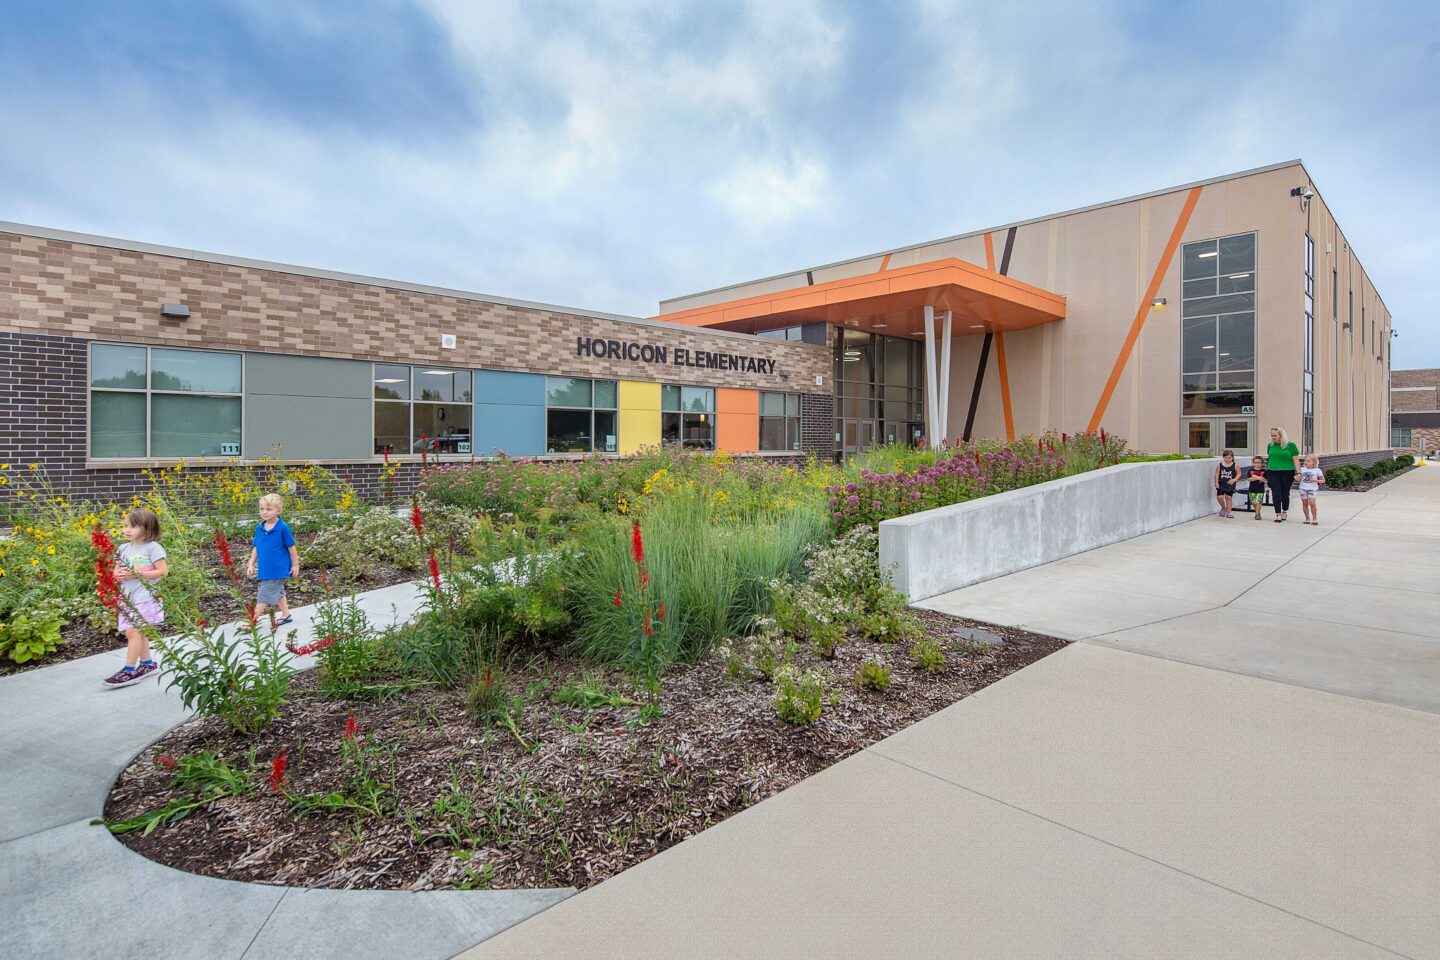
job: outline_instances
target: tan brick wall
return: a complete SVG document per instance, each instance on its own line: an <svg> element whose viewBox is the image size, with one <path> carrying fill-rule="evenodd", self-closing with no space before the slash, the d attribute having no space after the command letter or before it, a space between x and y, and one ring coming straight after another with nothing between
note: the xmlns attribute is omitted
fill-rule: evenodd
<svg viewBox="0 0 1440 960"><path fill-rule="evenodd" d="M831 357L825 348L801 343L707 333L665 324L649 324L324 277L0 231L0 331L177 346L260 351L377 360L829 394ZM666 345L673 360L677 349L738 354L775 361L773 374L576 356L577 336ZM192 313L186 320L161 317L162 303L184 303ZM456 349L440 349L440 337L450 332L458 336Z"/></svg>
<svg viewBox="0 0 1440 960"><path fill-rule="evenodd" d="M1434 388L1416 389L1396 389L1392 386L1391 395L1391 412L1401 412L1431 411L1440 409L1440 392Z"/></svg>

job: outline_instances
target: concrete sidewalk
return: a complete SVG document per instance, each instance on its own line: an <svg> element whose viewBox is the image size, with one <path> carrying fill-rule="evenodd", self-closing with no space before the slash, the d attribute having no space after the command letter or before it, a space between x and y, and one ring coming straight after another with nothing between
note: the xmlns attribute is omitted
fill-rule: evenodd
<svg viewBox="0 0 1440 960"><path fill-rule="evenodd" d="M1321 496L1322 527L1209 518L936 598L926 606L1082 640L704 833L463 953L465 958L588 957L1427 957L1440 955L1440 648L1434 624L1440 615L1440 469L1424 467L1368 493Z"/></svg>
<svg viewBox="0 0 1440 960"><path fill-rule="evenodd" d="M134 757L188 716L174 693L151 681L123 690L106 690L99 682L123 661L121 649L0 679L0 906L6 919L0 927L0 958L136 957L148 960L234 958L344 957L349 958L446 957L572 894L571 890L407 892L315 890L223 881L176 871L134 854L91 819L100 817L113 780ZM409 583L361 594L360 605L378 627L409 619L419 607L420 591ZM298 643L309 642L313 606L294 608Z"/></svg>

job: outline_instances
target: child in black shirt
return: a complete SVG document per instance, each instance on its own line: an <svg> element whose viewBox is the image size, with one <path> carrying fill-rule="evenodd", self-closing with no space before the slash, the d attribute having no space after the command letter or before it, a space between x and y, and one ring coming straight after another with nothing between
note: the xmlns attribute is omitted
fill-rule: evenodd
<svg viewBox="0 0 1440 960"><path fill-rule="evenodd" d="M1252 458L1252 464L1248 471L1248 500L1255 519L1260 521L1266 488L1266 477L1265 456L1257 455Z"/></svg>

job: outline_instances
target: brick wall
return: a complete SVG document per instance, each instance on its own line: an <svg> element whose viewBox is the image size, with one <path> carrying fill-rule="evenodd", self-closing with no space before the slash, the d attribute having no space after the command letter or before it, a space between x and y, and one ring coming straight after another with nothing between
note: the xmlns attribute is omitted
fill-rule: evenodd
<svg viewBox="0 0 1440 960"><path fill-rule="evenodd" d="M1337 454L1318 454L1321 470L1343 465L1354 465L1367 468L1379 460L1393 457L1396 453L1389 449L1368 451L1360 451Z"/></svg>
<svg viewBox="0 0 1440 960"><path fill-rule="evenodd" d="M1411 444L1409 448L1397 449L1397 452L1405 452L1416 455L1433 451L1440 451L1440 427L1411 427Z"/></svg>
<svg viewBox="0 0 1440 960"><path fill-rule="evenodd" d="M801 342L748 337L680 326L494 301L405 284L380 284L320 275L306 268L229 262L236 258L202 259L0 232L0 331L178 346L282 353L770 390L785 392L788 384L830 380L831 355L825 348ZM663 345L669 349L666 363L577 355L577 337ZM773 373L675 364L679 350L742 355L774 361ZM191 309L187 319L161 317L162 303L182 303ZM456 348L441 349L441 334L455 334Z"/></svg>
<svg viewBox="0 0 1440 960"><path fill-rule="evenodd" d="M802 449L822 460L832 460L836 451L835 439L834 399L829 395L805 394L801 396L801 433Z"/></svg>
<svg viewBox="0 0 1440 960"><path fill-rule="evenodd" d="M1392 386L1391 395L1391 412L1419 412L1440 410L1440 390L1434 387L1410 388L1396 388Z"/></svg>

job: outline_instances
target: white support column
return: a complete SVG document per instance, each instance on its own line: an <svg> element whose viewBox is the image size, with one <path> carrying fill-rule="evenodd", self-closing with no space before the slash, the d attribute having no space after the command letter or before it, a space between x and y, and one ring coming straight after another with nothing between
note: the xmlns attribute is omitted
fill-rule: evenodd
<svg viewBox="0 0 1440 960"><path fill-rule="evenodd" d="M931 447L937 446L936 434L939 427L937 420L938 414L938 399L936 375L936 345L934 341L934 308L928 304L924 309L926 380L927 414L925 430L927 445Z"/></svg>
<svg viewBox="0 0 1440 960"><path fill-rule="evenodd" d="M941 353L941 368L939 374L939 422L941 426L941 442L948 437L948 421L951 372L952 316L951 310L946 310L943 319L943 337Z"/></svg>

